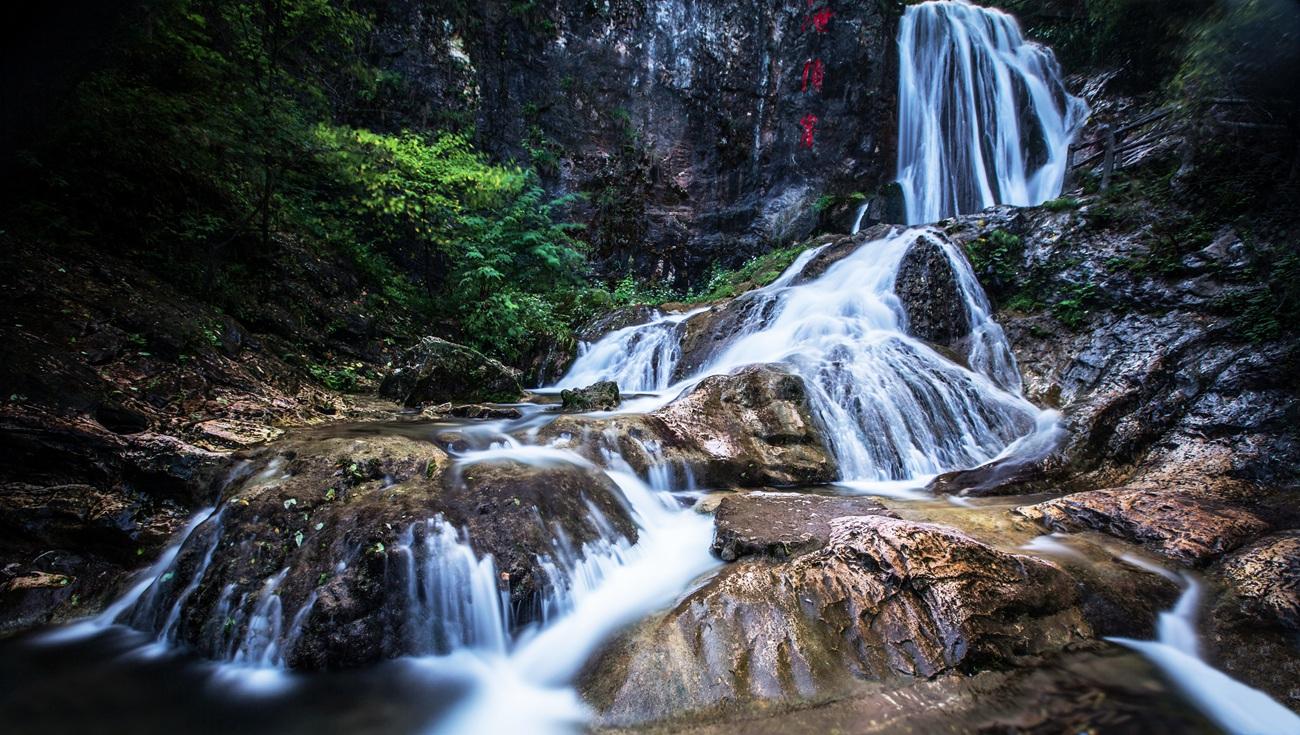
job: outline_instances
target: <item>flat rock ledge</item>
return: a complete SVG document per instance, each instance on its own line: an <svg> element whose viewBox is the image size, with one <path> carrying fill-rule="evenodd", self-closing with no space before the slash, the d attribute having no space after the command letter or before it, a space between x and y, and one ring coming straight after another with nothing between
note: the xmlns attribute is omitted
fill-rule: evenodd
<svg viewBox="0 0 1300 735"><path fill-rule="evenodd" d="M1267 532L1271 525L1257 515L1214 498L1174 492L1159 487L1131 486L1077 493L1034 505L1017 508L1015 512L1052 530L1064 532L1095 530L1137 543L1174 560L1190 565L1202 565Z"/></svg>
<svg viewBox="0 0 1300 735"><path fill-rule="evenodd" d="M747 556L760 556L775 559L785 559L820 549L828 544L832 533L831 522L839 517L869 515L895 515L874 499L865 497L849 497L757 491L723 497L715 513L715 535L712 547L713 554L728 562Z"/></svg>

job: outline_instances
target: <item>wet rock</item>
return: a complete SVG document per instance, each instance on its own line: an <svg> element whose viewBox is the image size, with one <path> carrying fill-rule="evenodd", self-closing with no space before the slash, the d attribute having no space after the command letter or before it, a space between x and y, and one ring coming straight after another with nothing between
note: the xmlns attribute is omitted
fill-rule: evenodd
<svg viewBox="0 0 1300 735"><path fill-rule="evenodd" d="M445 532L469 541L477 559L494 558L499 588L509 601L511 622L522 626L536 619L553 580L544 560L614 534L635 540L636 532L617 488L604 473L576 458L527 465L512 461L457 464L435 443L384 434L326 438L292 438L264 448L248 458L242 483L233 487L217 515L196 530L182 548L171 574L128 621L144 630L163 630L174 606L181 611L172 634L210 658L281 656L285 664L297 669L331 669L361 666L402 654L447 652L449 640L432 632L442 619L425 619L413 611L415 589L431 599L440 593L426 586L437 577L431 566L448 560L437 545ZM258 612L277 611L279 626L270 639L258 638ZM448 581L450 591L467 589L470 580Z"/></svg>
<svg viewBox="0 0 1300 735"><path fill-rule="evenodd" d="M1264 625L1276 625L1300 634L1300 531L1290 531L1285 533L1266 537L1228 557L1222 565L1222 573L1228 588L1238 600L1243 614Z"/></svg>
<svg viewBox="0 0 1300 735"><path fill-rule="evenodd" d="M603 417L563 416L541 430L542 439L575 449L594 462L604 461L602 449L616 450L641 474L658 465L680 474L680 480L710 487L750 487L803 485L830 482L837 478L837 469L809 407L802 379L774 366L750 366L731 374L706 377L692 391L667 406L649 414Z"/></svg>
<svg viewBox="0 0 1300 735"><path fill-rule="evenodd" d="M466 404L447 408L446 413L454 417L463 418L497 420L521 418L522 412L517 408L506 406L499 406L479 404ZM436 409L433 413L441 413Z"/></svg>
<svg viewBox="0 0 1300 735"><path fill-rule="evenodd" d="M428 403L457 402L510 402L518 399L523 392L516 372L470 348L433 337L426 337L403 354L383 380L379 389L380 395L413 407Z"/></svg>
<svg viewBox="0 0 1300 735"><path fill-rule="evenodd" d="M1300 708L1300 648L1297 642L1300 630L1300 531L1292 530L1264 537L1228 556L1217 570L1222 589L1201 626L1203 647L1208 660L1235 678L1267 693L1293 709Z"/></svg>
<svg viewBox="0 0 1300 735"><path fill-rule="evenodd" d="M607 411L617 408L621 402L618 384L612 381L601 381L584 388L561 390L562 411L582 412L598 410Z"/></svg>
<svg viewBox="0 0 1300 735"><path fill-rule="evenodd" d="M832 266L850 255L864 244L886 236L893 229L887 225L877 225L861 231L857 234L832 240L808 262L799 274L791 282L796 285L813 281L821 277Z"/></svg>
<svg viewBox="0 0 1300 735"><path fill-rule="evenodd" d="M832 519L827 546L782 563L748 558L730 566L664 616L642 624L607 648L583 674L583 691L606 725L625 725L760 700L837 696L864 680L893 680L1004 666L1053 652L1091 634L1076 605L1075 588L1068 575L1053 565L1027 557L1000 552L950 528L880 516L857 516Z"/></svg>
<svg viewBox="0 0 1300 735"><path fill-rule="evenodd" d="M812 36L797 31L803 18L787 4L773 1L654 6L618 0L594 14L582 5L563 4L522 12L494 1L479 8L483 23L466 26L444 7L418 4L400 6L378 20L379 55L405 82L384 105L398 127L420 128L439 109L486 121L481 132L484 149L522 160L520 142L539 135L559 161L542 169L549 191L601 193L588 203L578 203L572 216L587 224L593 263L604 274L649 276L680 285L705 275L714 261L733 268L776 243L805 238L819 222L814 204L820 195L872 190L893 175L891 135L896 84L890 70L898 8L866 4L837 12L826 33L816 34L817 56L825 61L825 88L818 94L793 94L810 59ZM803 149L799 120L810 113L824 121L816 127L816 150Z"/></svg>
<svg viewBox="0 0 1300 735"><path fill-rule="evenodd" d="M725 302L720 303L683 321L678 327L680 354L672 373L672 381L681 380L698 373L700 369L709 364L727 348L736 335L750 329L759 328L769 320L774 312L775 302L765 299L751 291Z"/></svg>
<svg viewBox="0 0 1300 735"><path fill-rule="evenodd" d="M780 559L796 556L822 548L830 541L832 520L839 517L865 515L894 515L875 499L863 497L847 497L794 493L753 492L723 497L714 512L715 534L712 546L713 553L725 561L734 561L742 557L759 556Z"/></svg>
<svg viewBox="0 0 1300 735"><path fill-rule="evenodd" d="M1154 487L1123 487L1077 493L1035 505L1018 508L1016 512L1053 530L1066 531L1085 529L1097 530L1144 545L1166 556L1187 564L1202 564L1235 548L1268 530L1271 524L1252 513L1211 498Z"/></svg>
<svg viewBox="0 0 1300 735"><path fill-rule="evenodd" d="M909 248L900 263L895 283L895 291L902 305L907 318L908 332L919 339L965 353L963 341L969 335L971 327L969 316L952 268L940 247L927 238L919 238Z"/></svg>
<svg viewBox="0 0 1300 735"><path fill-rule="evenodd" d="M284 435L284 430L258 423L234 420L221 420L215 419L198 423L194 428L205 443L212 447L223 448L244 448L274 440Z"/></svg>
<svg viewBox="0 0 1300 735"><path fill-rule="evenodd" d="M614 309L591 320L577 329L574 335L583 342L595 342L610 333L632 326L648 322L659 316L661 312L656 308L645 305L630 305Z"/></svg>

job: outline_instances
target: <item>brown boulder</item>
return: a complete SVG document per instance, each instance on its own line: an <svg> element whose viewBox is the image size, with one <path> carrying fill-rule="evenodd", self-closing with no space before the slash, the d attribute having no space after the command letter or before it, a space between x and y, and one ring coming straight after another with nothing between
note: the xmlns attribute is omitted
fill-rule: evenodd
<svg viewBox="0 0 1300 735"><path fill-rule="evenodd" d="M1267 537L1235 553L1225 561L1222 568L1223 576L1228 588L1239 599L1242 612L1259 623L1279 625L1294 632L1300 632L1300 531L1291 531Z"/></svg>
<svg viewBox="0 0 1300 735"><path fill-rule="evenodd" d="M1202 564L1269 530L1269 523L1254 514L1216 499L1187 493L1171 492L1168 488L1135 486L1076 493L1041 503L1016 509L1017 513L1056 531L1096 530L1144 545L1166 556L1187 564Z"/></svg>
<svg viewBox="0 0 1300 735"><path fill-rule="evenodd" d="M510 402L518 399L523 392L517 371L470 348L433 337L426 337L402 354L395 367L384 377L379 388L379 394L410 407L447 402Z"/></svg>
<svg viewBox="0 0 1300 735"><path fill-rule="evenodd" d="M671 404L649 414L606 417L561 416L541 431L541 439L570 447L597 463L603 460L603 449L615 449L642 475L652 466L667 464L705 487L751 487L804 485L830 482L837 479L837 468L812 413L802 379L775 366L749 366L731 374L708 377Z"/></svg>
<svg viewBox="0 0 1300 735"><path fill-rule="evenodd" d="M1033 558L1001 552L946 527L881 516L855 516L831 520L828 546L780 564L752 558L736 563L662 617L645 623L610 646L584 673L583 689L606 725L626 725L756 700L836 696L859 681L933 676L952 671L968 672L1005 665L1057 650L1091 634L1076 605L1075 588L1069 576L1055 566Z"/></svg>
<svg viewBox="0 0 1300 735"><path fill-rule="evenodd" d="M874 498L833 496L797 493L752 492L723 497L714 513L715 535L711 550L725 562L748 556L763 556L778 559L793 557L822 548L828 543L831 535L831 521L838 517L865 515L894 515Z"/></svg>
<svg viewBox="0 0 1300 735"><path fill-rule="evenodd" d="M535 621L552 580L543 560L607 537L607 528L634 541L637 534L619 490L604 473L577 460L528 465L505 460L456 465L437 444L396 435L363 435L354 437L294 438L272 445L253 455L217 515L198 528L183 545L173 567L126 619L134 628L168 633L211 659L230 658L242 649L298 669L331 669L361 666L404 654L445 652L449 641L431 632L437 622L414 612L412 593L421 575L425 598L443 593L428 585L440 572L442 537L449 533L470 543L477 560L491 555L515 625ZM266 604L280 617L271 639L257 639L256 612ZM591 517L594 506L604 520ZM446 589L467 587L465 580Z"/></svg>
<svg viewBox="0 0 1300 735"><path fill-rule="evenodd" d="M895 283L895 292L902 304L907 318L907 331L918 339L953 350L964 356L967 349L965 341L971 330L970 319L953 270L943 250L928 237L918 237L908 249L900 263Z"/></svg>

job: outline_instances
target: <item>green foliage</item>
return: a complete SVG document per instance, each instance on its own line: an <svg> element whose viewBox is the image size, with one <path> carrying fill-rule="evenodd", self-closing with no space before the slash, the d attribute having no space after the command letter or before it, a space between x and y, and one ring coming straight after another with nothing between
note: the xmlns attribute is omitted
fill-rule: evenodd
<svg viewBox="0 0 1300 735"><path fill-rule="evenodd" d="M679 294L666 285L655 283L643 283L633 275L629 274L619 281L612 293L612 302L619 305L656 305L679 299Z"/></svg>
<svg viewBox="0 0 1300 735"><path fill-rule="evenodd" d="M555 221L552 213L571 199L549 200L531 172L514 166L492 164L460 134L424 136L408 132L388 135L366 130L322 125L316 131L323 157L331 161L339 190L351 193L335 216L360 218L365 238L393 259L415 268L438 311L459 321L464 341L488 354L516 361L544 339L563 338L570 327L572 292L580 286L586 268L581 243L571 235L576 226Z"/></svg>
<svg viewBox="0 0 1300 735"><path fill-rule="evenodd" d="M866 195L861 192L853 192L846 195L836 195L824 194L818 197L813 206L814 211L821 213L833 207L845 204L857 205L866 200Z"/></svg>
<svg viewBox="0 0 1300 735"><path fill-rule="evenodd" d="M1189 43L1177 77L1177 85L1184 94L1192 96L1232 96L1274 103L1283 103L1294 111L1300 95L1295 81L1300 74L1300 10L1292 0L1238 0L1230 3L1221 3L1200 22L1193 25Z"/></svg>
<svg viewBox="0 0 1300 735"><path fill-rule="evenodd" d="M1077 330L1086 322L1092 307L1097 303L1099 290L1094 283L1083 283L1069 286L1064 290L1063 297L1051 305L1051 311L1056 318L1069 328Z"/></svg>
<svg viewBox="0 0 1300 735"><path fill-rule="evenodd" d="M1235 330L1245 341L1262 342L1297 333L1300 328L1300 254L1290 247L1268 247L1252 254L1254 265L1247 274L1249 281L1216 300L1214 306L1220 313L1232 316Z"/></svg>
<svg viewBox="0 0 1300 735"><path fill-rule="evenodd" d="M1046 209L1053 212L1059 212L1077 209L1081 206L1081 202L1077 199L1072 197L1058 197L1058 198L1046 201L1041 205Z"/></svg>
<svg viewBox="0 0 1300 735"><path fill-rule="evenodd" d="M1015 278L1023 253L1023 244L1020 237L1000 229L995 229L986 237L981 237L967 242L965 249L974 271L986 287L999 288L1012 282Z"/></svg>
<svg viewBox="0 0 1300 735"><path fill-rule="evenodd" d="M462 133L383 132L340 123L353 105L363 107L402 81L365 63L362 46L371 33L371 21L349 0L145 0L111 44L112 56L75 88L60 126L22 157L34 184L18 207L23 226L53 242L72 239L119 244L179 285L196 290L227 313L247 315L261 308L243 288L292 239L348 263L363 285L367 311L398 314L412 325L441 325L453 336L506 361L520 359L544 338L565 339L571 324L598 301L582 284L587 271L581 241L553 214L569 200L550 201L530 169L488 161ZM553 170L559 150L534 126L526 143L535 167ZM309 373L326 385L347 391L357 383L347 369L308 364Z"/></svg>
<svg viewBox="0 0 1300 735"><path fill-rule="evenodd" d="M747 290L768 285L782 274L807 247L807 244L796 244L783 248L777 248L764 254L752 257L737 269L729 270L720 268L715 264L710 276L701 289L689 295L687 300L700 302L711 301L733 297Z"/></svg>
<svg viewBox="0 0 1300 735"><path fill-rule="evenodd" d="M364 366L360 363L349 363L333 367L317 364L308 365L308 372L318 381L330 389L341 392L351 392L357 389L362 378L360 371Z"/></svg>

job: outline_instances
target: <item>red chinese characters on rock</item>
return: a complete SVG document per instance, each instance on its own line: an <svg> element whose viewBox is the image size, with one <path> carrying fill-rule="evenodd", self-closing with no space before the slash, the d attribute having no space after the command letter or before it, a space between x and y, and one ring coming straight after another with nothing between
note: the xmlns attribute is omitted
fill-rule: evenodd
<svg viewBox="0 0 1300 735"><path fill-rule="evenodd" d="M801 91L806 93L810 86L817 92L821 93L824 80L825 70L823 62L819 59L814 59L806 62L803 69L802 86Z"/></svg>
<svg viewBox="0 0 1300 735"><path fill-rule="evenodd" d="M823 33L827 32L830 21L833 16L833 12L827 7L813 10L814 0L807 0L808 8L812 11L810 15L806 17L801 26L801 31L807 30L811 26L816 33Z"/></svg>
<svg viewBox="0 0 1300 735"><path fill-rule="evenodd" d="M814 145L814 140L815 130L819 120L817 116L811 113L807 113L800 121L800 126L802 127L801 146L812 149Z"/></svg>
<svg viewBox="0 0 1300 735"><path fill-rule="evenodd" d="M823 34L827 32L833 13L828 6L815 7L817 2L825 0L806 0L808 12L801 26L801 31L806 31L810 28L817 34ZM802 74L801 94L806 94L811 90L818 95L822 92L825 75L825 66L820 58L812 58L805 62ZM809 112L798 122L801 128L800 146L810 150L814 148L815 134L819 119L817 115Z"/></svg>

